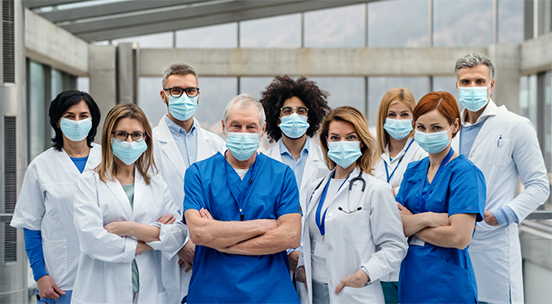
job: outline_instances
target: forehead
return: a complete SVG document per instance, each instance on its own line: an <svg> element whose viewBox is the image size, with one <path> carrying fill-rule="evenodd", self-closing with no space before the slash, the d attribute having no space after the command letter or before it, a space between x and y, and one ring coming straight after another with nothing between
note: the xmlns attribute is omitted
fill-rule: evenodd
<svg viewBox="0 0 552 304"><path fill-rule="evenodd" d="M391 103L388 109L388 112L392 112L390 111L397 112L407 111L411 112L411 110L409 106L403 101L396 100L396 101L391 102Z"/></svg>
<svg viewBox="0 0 552 304"><path fill-rule="evenodd" d="M80 101L80 102L71 106L66 109L64 113L70 112L72 113L76 113L89 112L89 108L85 101L83 100Z"/></svg>
<svg viewBox="0 0 552 304"><path fill-rule="evenodd" d="M353 125L352 123L344 121L331 121L329 125L329 133L342 134L347 134L352 132L356 132L356 130Z"/></svg>
<svg viewBox="0 0 552 304"><path fill-rule="evenodd" d="M116 124L114 130L131 132L134 131L143 131L143 128L141 122L137 119L124 117L126 118L121 118Z"/></svg>
<svg viewBox="0 0 552 304"><path fill-rule="evenodd" d="M426 125L430 125L436 123L444 124L448 125L448 121L447 118L436 109L433 110L422 115L416 120L416 123L418 123Z"/></svg>
<svg viewBox="0 0 552 304"><path fill-rule="evenodd" d="M232 107L229 112L227 120L229 122L238 122L244 124L249 124L253 123L260 124L259 117L259 112L256 107L253 103L248 103L242 104L238 100Z"/></svg>
<svg viewBox="0 0 552 304"><path fill-rule="evenodd" d="M284 108L286 106L292 107L305 106L305 105L298 97L294 96L293 97L286 99L283 104Z"/></svg>
<svg viewBox="0 0 552 304"><path fill-rule="evenodd" d="M165 88L179 87L184 88L192 87L196 87L198 86L198 82L195 76L192 74L183 75L173 74L168 77L165 86Z"/></svg>
<svg viewBox="0 0 552 304"><path fill-rule="evenodd" d="M468 67L462 68L457 71L458 79L471 78L482 78L489 79L489 69L486 65L482 64L481 64L474 67Z"/></svg>

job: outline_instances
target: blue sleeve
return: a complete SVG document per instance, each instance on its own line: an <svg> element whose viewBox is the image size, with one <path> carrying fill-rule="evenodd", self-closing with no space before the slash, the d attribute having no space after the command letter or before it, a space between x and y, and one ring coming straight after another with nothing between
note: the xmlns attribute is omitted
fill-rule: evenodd
<svg viewBox="0 0 552 304"><path fill-rule="evenodd" d="M202 187L202 182L198 166L195 163L186 170L184 184L184 188L185 196L183 204L183 208L184 212L189 209L194 209L199 211L202 207L207 209L204 199Z"/></svg>
<svg viewBox="0 0 552 304"><path fill-rule="evenodd" d="M45 269L44 264L44 259L42 243L41 230L31 230L24 228L24 232L25 250L27 254L33 272L34 280L36 281L42 277L48 275Z"/></svg>
<svg viewBox="0 0 552 304"><path fill-rule="evenodd" d="M276 211L276 217L278 218L283 215L291 213L298 213L302 215L302 213L299 196L299 192L296 180L295 175L291 169L292 168L286 167L282 189L280 193L281 196L275 211Z"/></svg>
<svg viewBox="0 0 552 304"><path fill-rule="evenodd" d="M483 174L475 165L460 166L453 174L453 177L450 182L450 194L448 204L448 214L451 215L463 213L477 215L476 221L482 221L484 214L486 198L486 186Z"/></svg>
<svg viewBox="0 0 552 304"><path fill-rule="evenodd" d="M499 225L500 225L510 224L514 222L519 224L519 220L516 215L512 208L507 205L504 205L503 207L497 210L492 212L492 213L495 217Z"/></svg>

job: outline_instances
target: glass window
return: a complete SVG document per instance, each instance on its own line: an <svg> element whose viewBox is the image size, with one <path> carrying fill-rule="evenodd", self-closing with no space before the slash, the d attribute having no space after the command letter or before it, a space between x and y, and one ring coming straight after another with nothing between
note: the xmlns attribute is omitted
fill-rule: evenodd
<svg viewBox="0 0 552 304"><path fill-rule="evenodd" d="M538 126L538 120L537 97L537 75L532 75L528 76L522 76L520 82L520 109L521 115L529 119L532 123L535 128Z"/></svg>
<svg viewBox="0 0 552 304"><path fill-rule="evenodd" d="M524 0L499 0L498 5L498 43L519 43L523 42L524 28Z"/></svg>
<svg viewBox="0 0 552 304"><path fill-rule="evenodd" d="M28 74L28 109L27 113L28 117L28 134L29 132L28 142L29 162L33 160L34 158L47 149L49 138L46 137L46 130L49 130L49 126L48 111L45 93L46 93L46 79L43 65L30 60L28 69L29 73Z"/></svg>
<svg viewBox="0 0 552 304"><path fill-rule="evenodd" d="M547 166L548 172L552 172L552 71L548 71L545 75L544 86L543 91L544 89L544 146L543 148L545 160Z"/></svg>
<svg viewBox="0 0 552 304"><path fill-rule="evenodd" d="M304 36L305 47L364 47L365 43L365 4L351 6L341 7L316 11L304 13L304 26L305 38Z"/></svg>
<svg viewBox="0 0 552 304"><path fill-rule="evenodd" d="M538 1L538 36L544 35L545 34L551 32L552 28L552 1L548 0L549 1Z"/></svg>
<svg viewBox="0 0 552 304"><path fill-rule="evenodd" d="M240 77L240 94L244 94L243 93L252 95L255 98L259 100L261 98L261 94L266 88L273 80L273 77Z"/></svg>
<svg viewBox="0 0 552 304"><path fill-rule="evenodd" d="M61 72L57 70L52 69L51 74L51 99L53 100L57 95L58 94L64 91L64 76L67 77Z"/></svg>
<svg viewBox="0 0 552 304"><path fill-rule="evenodd" d="M240 47L247 48L296 48L301 47L301 14L295 14L289 15L240 22Z"/></svg>
<svg viewBox="0 0 552 304"><path fill-rule="evenodd" d="M140 48L173 48L173 32L166 32L162 33L148 35L138 36L112 40L112 45L117 45L123 42L137 42Z"/></svg>
<svg viewBox="0 0 552 304"><path fill-rule="evenodd" d="M492 0L465 0L461 1L447 0L433 0L434 5L433 10L434 19L433 26L433 38L434 46L439 47L477 47L492 45L492 22L493 18L492 13L493 9Z"/></svg>
<svg viewBox="0 0 552 304"><path fill-rule="evenodd" d="M397 87L405 87L411 90L416 101L419 101L419 99L429 92L429 77L369 77L368 82L368 119L372 126L376 126L378 109L382 98L390 89Z"/></svg>
<svg viewBox="0 0 552 304"><path fill-rule="evenodd" d="M167 113L167 106L163 102L160 95L160 91L162 90L162 77L139 77L138 96L138 103L139 107L143 110L147 117L152 127L156 127L163 115Z"/></svg>
<svg viewBox="0 0 552 304"><path fill-rule="evenodd" d="M90 90L90 78L88 77L78 77L77 80L77 90L83 91L88 93Z"/></svg>
<svg viewBox="0 0 552 304"><path fill-rule="evenodd" d="M409 0L394 0L392 1L380 1L368 3L368 46L373 47L428 47L428 1L420 0L415 1Z"/></svg>
<svg viewBox="0 0 552 304"><path fill-rule="evenodd" d="M237 41L237 23L225 24L191 29L181 30L176 32L176 48L235 48L238 46Z"/></svg>

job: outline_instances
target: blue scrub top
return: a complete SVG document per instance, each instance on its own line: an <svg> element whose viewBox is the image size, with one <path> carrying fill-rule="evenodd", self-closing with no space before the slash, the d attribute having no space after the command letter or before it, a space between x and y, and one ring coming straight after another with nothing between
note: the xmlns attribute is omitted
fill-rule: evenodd
<svg viewBox="0 0 552 304"><path fill-rule="evenodd" d="M283 215L291 213L301 213L298 189L293 171L286 165L261 154L257 155L256 160L242 180L221 153L218 153L208 159L195 163L186 170L184 188L185 189L184 210L206 208L215 219L221 221L240 221L241 216L237 202L232 194L232 190L237 198L243 195L242 207L244 220L267 219L276 219ZM205 246L196 246L194 257L194 269L191 279L187 299L187 303L300 303L289 275L289 266L286 251L269 255L251 256L226 254Z"/></svg>
<svg viewBox="0 0 552 304"><path fill-rule="evenodd" d="M477 303L477 287L468 249L447 248L435 246L426 242L424 246L410 245L406 256L401 265L399 281L399 303ZM477 214L476 222L483 220L486 196L486 186L483 174L473 163L464 156L460 155L445 166L438 177L432 181L434 185L426 203L426 212L447 213L451 215L462 213ZM424 196L430 186L426 176L430 158L427 157L419 161L410 163L404 175L399 192L396 197L397 202L402 204L415 214L420 213L419 204L421 189L425 179L425 186L422 192Z"/></svg>

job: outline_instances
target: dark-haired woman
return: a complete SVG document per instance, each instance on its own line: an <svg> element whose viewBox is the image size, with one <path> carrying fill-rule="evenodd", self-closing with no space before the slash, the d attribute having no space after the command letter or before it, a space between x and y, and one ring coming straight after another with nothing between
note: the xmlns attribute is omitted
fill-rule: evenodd
<svg viewBox="0 0 552 304"><path fill-rule="evenodd" d="M100 119L100 110L90 94L74 90L60 93L51 103L49 111L50 125L55 131L55 136L52 141L53 147L39 155L28 166L11 223L12 227L24 229L25 247L38 289L37 303L50 303L53 299L57 303L70 303L74 283L80 254L78 238L73 221L73 197L75 183L84 171L94 169L101 161L101 147L93 142Z"/></svg>
<svg viewBox="0 0 552 304"><path fill-rule="evenodd" d="M289 166L294 171L300 195L300 202L304 213L306 209L306 202L309 195L306 191L307 186L316 180L326 175L329 171L324 162L324 158L320 147L311 139L316 133L330 108L326 100L328 93L320 89L314 82L302 77L294 80L288 76L277 76L262 94L261 102L266 113L266 131L270 142L278 141L275 146L264 152L264 154ZM301 250L289 250L288 255L290 263L290 269L295 270Z"/></svg>
<svg viewBox="0 0 552 304"><path fill-rule="evenodd" d="M476 221L482 221L485 206L486 188L483 174L471 161L451 148L450 142L460 129L460 116L456 100L449 92L431 92L421 99L414 110L413 115L416 143L430 155L419 161L410 163L405 173L396 199L399 205L405 236L409 238L409 247L407 255L401 265L399 281L399 303L477 303L477 287L468 249L475 227Z"/></svg>

